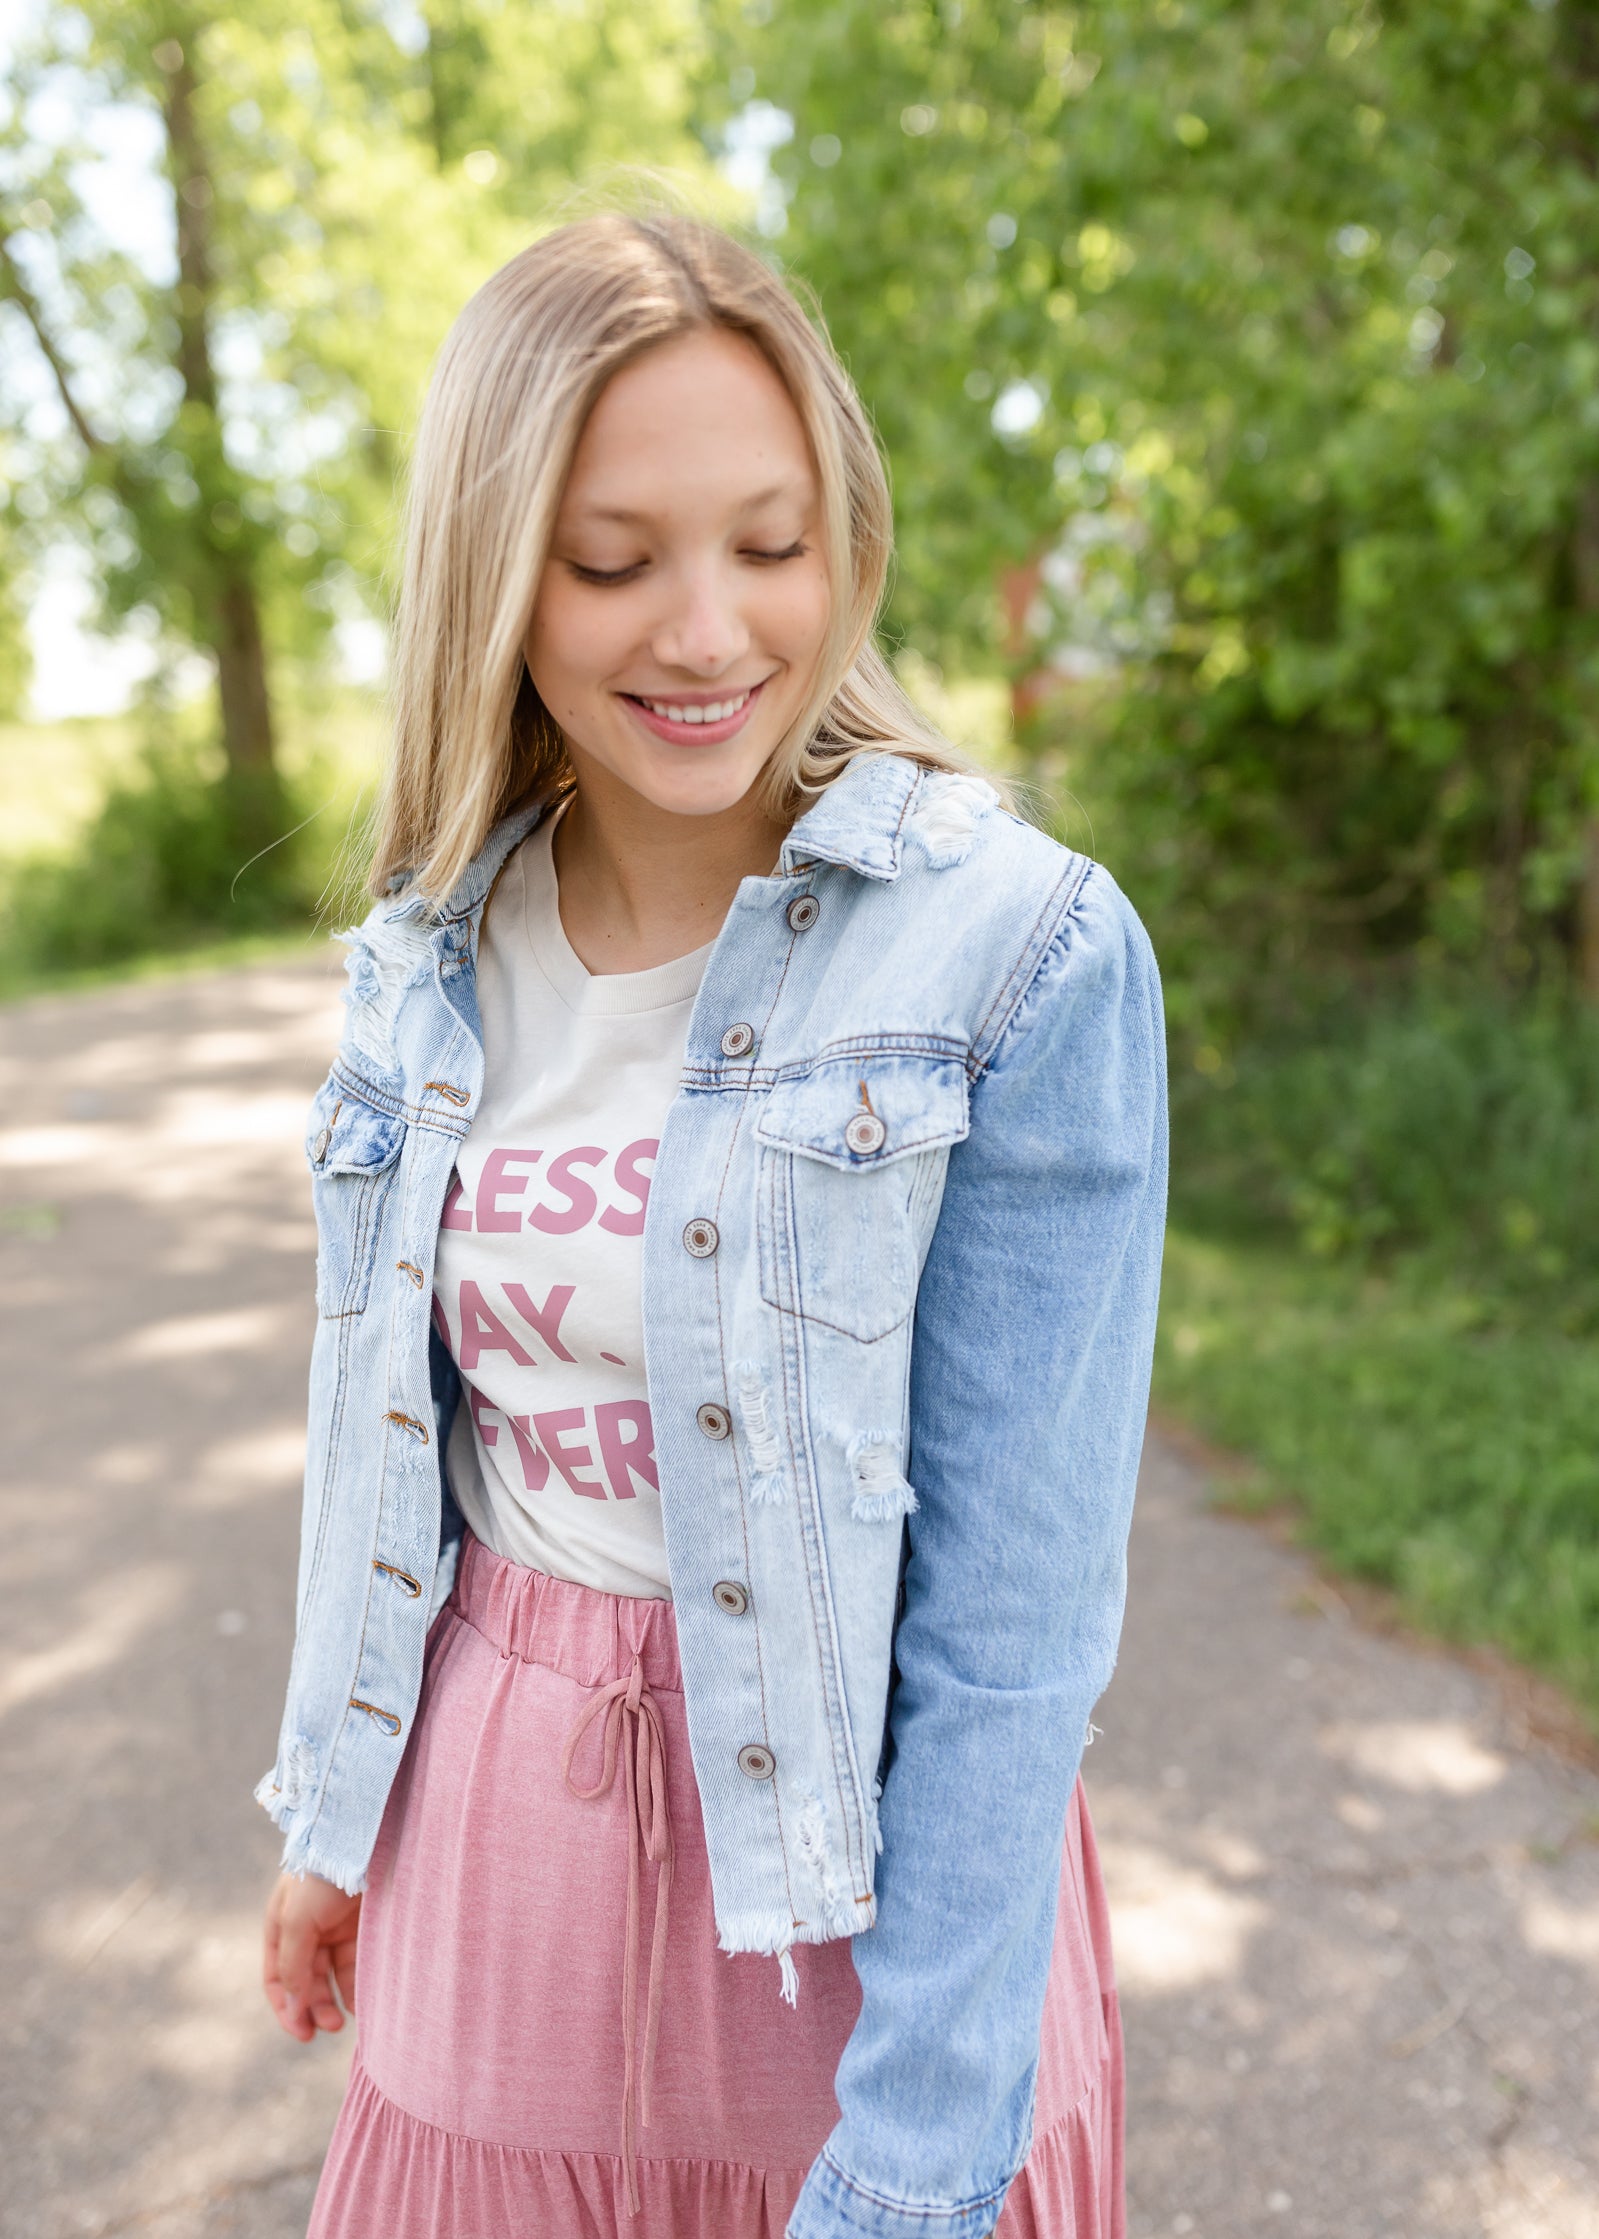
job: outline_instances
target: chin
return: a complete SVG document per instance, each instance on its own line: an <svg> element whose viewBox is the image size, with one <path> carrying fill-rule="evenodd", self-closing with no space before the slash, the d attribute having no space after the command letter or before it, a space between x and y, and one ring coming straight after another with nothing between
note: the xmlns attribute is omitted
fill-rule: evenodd
<svg viewBox="0 0 1599 2239"><path fill-rule="evenodd" d="M632 781L637 792L662 812L686 816L715 816L737 807L747 796L762 774L763 765L753 770L716 771L688 769L642 773Z"/></svg>
<svg viewBox="0 0 1599 2239"><path fill-rule="evenodd" d="M764 772L772 749L754 758L746 747L733 758L714 749L665 749L661 755L616 757L609 766L633 791L661 812L687 816L712 816L726 812L745 800Z"/></svg>

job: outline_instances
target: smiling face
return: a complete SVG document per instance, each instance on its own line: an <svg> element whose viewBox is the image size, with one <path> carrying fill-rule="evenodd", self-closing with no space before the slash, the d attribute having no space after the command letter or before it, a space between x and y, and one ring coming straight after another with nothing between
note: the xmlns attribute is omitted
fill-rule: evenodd
<svg viewBox="0 0 1599 2239"><path fill-rule="evenodd" d="M820 489L802 421L781 379L754 344L723 329L697 330L653 349L610 379L585 423L562 499L524 650L533 684L564 735L579 785L601 770L661 811L703 817L743 801L808 696L827 629L831 591L822 547Z"/></svg>

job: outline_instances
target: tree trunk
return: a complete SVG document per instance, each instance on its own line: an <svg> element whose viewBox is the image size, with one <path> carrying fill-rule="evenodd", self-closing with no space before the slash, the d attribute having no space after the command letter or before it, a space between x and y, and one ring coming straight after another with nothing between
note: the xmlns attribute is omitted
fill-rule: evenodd
<svg viewBox="0 0 1599 2239"><path fill-rule="evenodd" d="M252 803L251 817L269 815L275 793L273 724L258 595L247 555L237 549L221 550L208 534L201 515L197 612L203 617L217 665L222 741L229 771L242 800ZM211 257L211 213L214 191L194 111L195 79L189 46L173 41L174 59L166 74L164 113L168 142L168 165L178 212L177 364L187 406L204 414L210 459L225 472L216 378L208 334L215 285ZM196 473L208 498L222 494L207 488L208 475Z"/></svg>
<svg viewBox="0 0 1599 2239"><path fill-rule="evenodd" d="M256 588L242 571L225 583L218 601L219 630L217 640L218 680L224 742L230 771L240 776L270 773L274 765L274 740Z"/></svg>
<svg viewBox="0 0 1599 2239"><path fill-rule="evenodd" d="M1029 615L1043 583L1041 552L1022 565L1002 570L998 584L1004 621L1003 651L1011 668L1011 713L1013 737L1020 739L1033 716L1059 681L1048 668L1036 662L1026 665L1036 649L1029 627Z"/></svg>

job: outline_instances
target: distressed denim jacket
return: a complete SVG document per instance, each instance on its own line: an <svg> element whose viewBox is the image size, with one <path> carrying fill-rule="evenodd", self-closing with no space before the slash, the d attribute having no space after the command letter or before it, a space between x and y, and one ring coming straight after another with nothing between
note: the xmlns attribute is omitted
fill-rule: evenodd
<svg viewBox="0 0 1599 2239"><path fill-rule="evenodd" d="M1027 2152L1066 1814L1092 1709L1112 1672L1124 1602L1126 1540L1147 1398L1164 1208L1165 1129L1159 980L1144 932L1109 874L1001 810L990 788L885 754L853 760L793 826L773 875L744 879L709 957L656 1162L643 1241L647 1374L691 1744L723 1949L765 1953L850 1935L864 2002L835 2079L840 2117L794 2208L790 2239L986 2235ZM482 911L499 866L539 818L536 807L502 823L447 904L381 903L352 941L347 1030L307 1133L320 1240L297 1638L279 1756L257 1793L286 1834L285 1865L358 1890L417 1705L428 1624L448 1592L460 1526L440 1473L456 1375L429 1330L432 1265L442 1206L484 1079L473 966Z"/></svg>

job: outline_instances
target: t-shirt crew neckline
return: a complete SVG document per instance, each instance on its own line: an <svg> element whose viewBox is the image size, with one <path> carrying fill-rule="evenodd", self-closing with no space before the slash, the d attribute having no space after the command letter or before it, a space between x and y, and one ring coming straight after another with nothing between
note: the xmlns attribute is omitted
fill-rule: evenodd
<svg viewBox="0 0 1599 2239"><path fill-rule="evenodd" d="M558 881L553 858L553 838L559 811L536 829L523 847L523 920L532 957L557 998L575 1014L630 1015L668 1008L696 996L714 940L689 953L645 970L614 974L592 974L573 949L560 919Z"/></svg>

